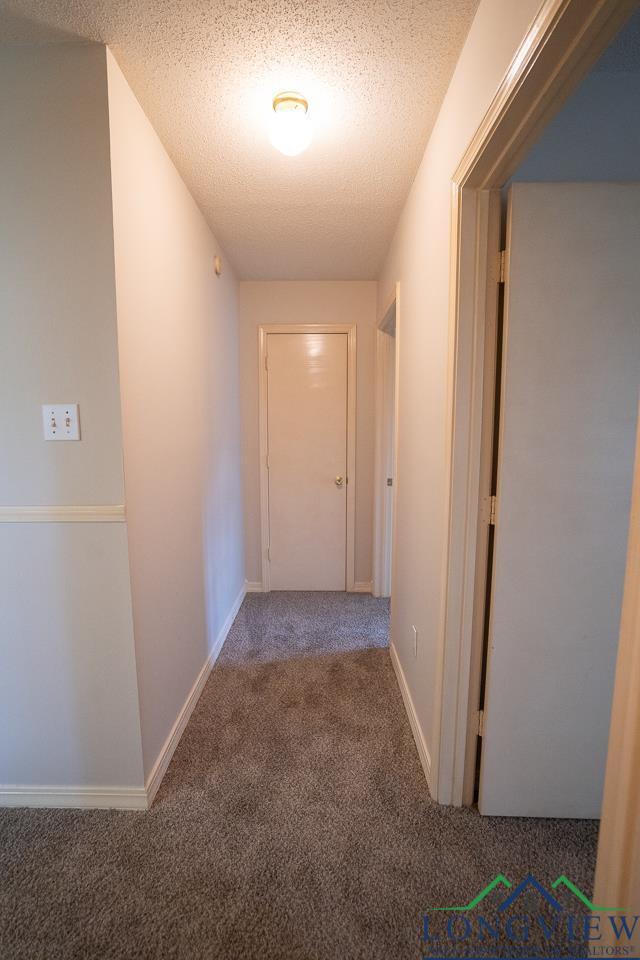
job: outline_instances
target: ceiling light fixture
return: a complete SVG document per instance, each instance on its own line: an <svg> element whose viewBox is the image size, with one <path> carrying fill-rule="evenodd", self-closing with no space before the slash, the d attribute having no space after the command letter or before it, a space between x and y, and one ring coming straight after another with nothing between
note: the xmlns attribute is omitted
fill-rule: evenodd
<svg viewBox="0 0 640 960"><path fill-rule="evenodd" d="M272 145L285 155L294 156L301 153L308 147L311 140L311 127L308 115L308 102L301 94L289 91L277 94L273 101L273 112L270 138Z"/></svg>

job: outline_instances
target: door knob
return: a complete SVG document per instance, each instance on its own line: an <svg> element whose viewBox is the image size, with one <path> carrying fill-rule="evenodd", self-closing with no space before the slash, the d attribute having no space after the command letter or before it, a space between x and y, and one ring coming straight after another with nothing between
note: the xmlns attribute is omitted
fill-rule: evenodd
<svg viewBox="0 0 640 960"><path fill-rule="evenodd" d="M335 483L337 487L342 487L342 486L344 482L344 478L342 476L338 475L335 479Z"/></svg>

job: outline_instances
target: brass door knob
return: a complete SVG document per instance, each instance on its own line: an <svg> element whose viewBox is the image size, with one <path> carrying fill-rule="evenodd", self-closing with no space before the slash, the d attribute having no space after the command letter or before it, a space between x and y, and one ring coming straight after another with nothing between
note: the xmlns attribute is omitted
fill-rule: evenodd
<svg viewBox="0 0 640 960"><path fill-rule="evenodd" d="M344 482L344 478L342 476L338 475L335 479L335 483L337 487L342 487L342 486Z"/></svg>

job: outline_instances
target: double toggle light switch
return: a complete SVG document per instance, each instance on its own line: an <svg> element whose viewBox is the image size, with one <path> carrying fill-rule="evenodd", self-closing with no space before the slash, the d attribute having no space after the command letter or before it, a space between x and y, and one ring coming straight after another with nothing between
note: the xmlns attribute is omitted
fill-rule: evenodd
<svg viewBox="0 0 640 960"><path fill-rule="evenodd" d="M78 404L48 404L42 406L43 428L45 440L60 441L80 440Z"/></svg>

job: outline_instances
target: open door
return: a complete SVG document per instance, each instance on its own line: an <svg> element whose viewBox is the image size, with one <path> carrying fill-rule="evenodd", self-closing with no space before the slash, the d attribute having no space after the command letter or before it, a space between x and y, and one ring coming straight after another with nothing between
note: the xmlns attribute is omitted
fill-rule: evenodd
<svg viewBox="0 0 640 960"><path fill-rule="evenodd" d="M396 461L395 446L396 415L396 305L395 299L376 333L376 391L376 438L374 484L374 561L373 594L378 597L390 597L392 582L392 562L394 486Z"/></svg>
<svg viewBox="0 0 640 960"><path fill-rule="evenodd" d="M598 817L600 812L624 576L640 372L640 184L523 184L513 185L509 197L495 540L488 635L488 653L478 808L482 814L558 817Z"/></svg>

